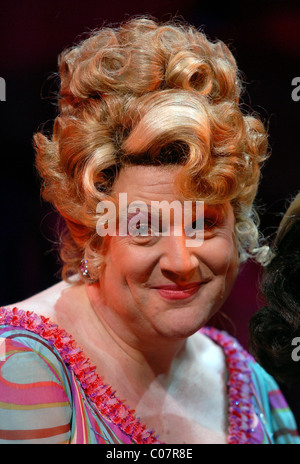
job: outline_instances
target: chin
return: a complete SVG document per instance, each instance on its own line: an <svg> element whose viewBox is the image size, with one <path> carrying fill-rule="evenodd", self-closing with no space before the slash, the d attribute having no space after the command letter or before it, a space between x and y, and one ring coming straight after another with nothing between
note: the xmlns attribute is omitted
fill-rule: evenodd
<svg viewBox="0 0 300 464"><path fill-rule="evenodd" d="M211 316L210 310L208 315L206 311L199 314L199 310L197 307L196 313L190 310L186 311L181 310L181 311L172 310L172 313L167 317L160 321L160 323L156 324L157 332L167 338L174 339L185 339L191 336L201 329L205 325L212 315Z"/></svg>

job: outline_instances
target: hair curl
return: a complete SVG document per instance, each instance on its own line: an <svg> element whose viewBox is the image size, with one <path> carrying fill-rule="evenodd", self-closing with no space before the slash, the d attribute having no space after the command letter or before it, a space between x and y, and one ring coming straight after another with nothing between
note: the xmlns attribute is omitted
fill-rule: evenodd
<svg viewBox="0 0 300 464"><path fill-rule="evenodd" d="M262 290L268 305L259 310L252 318L250 322L250 339L251 351L265 369L281 382L289 384L300 383L300 364L292 360L292 340L300 335L300 293L299 289L300 277L300 194L298 194L288 209L281 222L273 248L273 257L271 261L265 268L262 283Z"/></svg>
<svg viewBox="0 0 300 464"><path fill-rule="evenodd" d="M96 272L101 264L100 239L96 232L96 204L108 197L119 170L129 164L182 164L182 169L177 182L185 198L198 198L213 203L231 202L234 207L241 261L264 250L258 247L258 233L253 204L259 180L261 163L265 160L268 146L265 129L258 117L242 113L239 102L242 85L235 59L226 45L220 41L210 42L201 30L177 20L161 23L147 17L137 17L114 27L104 27L95 31L78 45L63 52L59 58L60 89L58 98L59 114L55 120L51 137L38 133L34 136L37 168L44 182L43 197L54 205L66 221L67 229L62 241L61 254L64 263L63 274L64 279L77 272L83 257L90 259L89 267Z"/></svg>

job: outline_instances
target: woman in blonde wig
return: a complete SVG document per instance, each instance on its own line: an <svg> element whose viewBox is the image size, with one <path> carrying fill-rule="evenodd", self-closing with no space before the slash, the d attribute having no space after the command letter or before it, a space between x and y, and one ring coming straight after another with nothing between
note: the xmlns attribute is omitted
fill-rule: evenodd
<svg viewBox="0 0 300 464"><path fill-rule="evenodd" d="M0 317L2 345L0 400L0 443L136 443L141 444L180 443L291 443L298 441L294 419L286 404L273 379L228 335L206 326L230 293L241 262L252 256L262 262L267 258L264 247L260 247L252 204L257 190L261 164L266 157L267 139L263 125L257 117L242 114L239 104L241 85L235 60L223 42L212 43L196 28L177 21L162 23L141 16L115 27L104 27L94 32L80 44L64 52L59 58L60 88L58 97L59 111L50 137L37 133L35 139L37 166L43 182L43 196L54 205L66 222L66 230L61 242L62 282L27 300L1 309ZM165 222L166 208L172 204L182 205L191 204L190 215L183 225L169 208L169 223ZM125 216L119 204L126 200ZM203 240L194 239L199 231ZM133 207L146 204L146 209Z"/></svg>

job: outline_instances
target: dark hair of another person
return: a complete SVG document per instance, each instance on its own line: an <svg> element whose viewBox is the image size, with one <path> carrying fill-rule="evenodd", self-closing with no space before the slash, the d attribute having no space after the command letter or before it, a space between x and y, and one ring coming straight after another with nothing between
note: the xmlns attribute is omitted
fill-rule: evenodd
<svg viewBox="0 0 300 464"><path fill-rule="evenodd" d="M300 194L298 194L288 209L280 225L273 249L274 257L265 269L262 281L262 292L268 304L260 309L252 318L250 322L250 349L257 360L271 375L284 384L295 384L300 383L300 362L295 361L292 356L292 352L295 348L292 343L293 338L300 337L300 216Z"/></svg>

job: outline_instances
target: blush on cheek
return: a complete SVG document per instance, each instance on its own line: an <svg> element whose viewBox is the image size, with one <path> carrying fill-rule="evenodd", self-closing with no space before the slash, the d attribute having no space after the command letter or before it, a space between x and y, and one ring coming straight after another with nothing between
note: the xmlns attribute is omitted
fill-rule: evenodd
<svg viewBox="0 0 300 464"><path fill-rule="evenodd" d="M223 302L226 300L232 289L236 280L238 272L238 252L234 242L226 240L219 240L218 246L211 247L210 253L209 266L211 270L218 280L220 279L223 281L221 285L222 288L220 298Z"/></svg>
<svg viewBox="0 0 300 464"><path fill-rule="evenodd" d="M117 280L121 286L120 289L126 287L128 290L132 282L141 284L147 281L152 268L155 261L152 256L153 252L148 248L136 245L131 243L130 238L126 237L120 237L116 236L111 238L109 248L105 257L106 267L106 278L109 278L115 281Z"/></svg>
<svg viewBox="0 0 300 464"><path fill-rule="evenodd" d="M201 252L201 257L204 263L205 262L215 275L226 274L228 269L232 266L236 268L237 262L237 253L236 248L233 243L218 237L217 237L203 244Z"/></svg>

